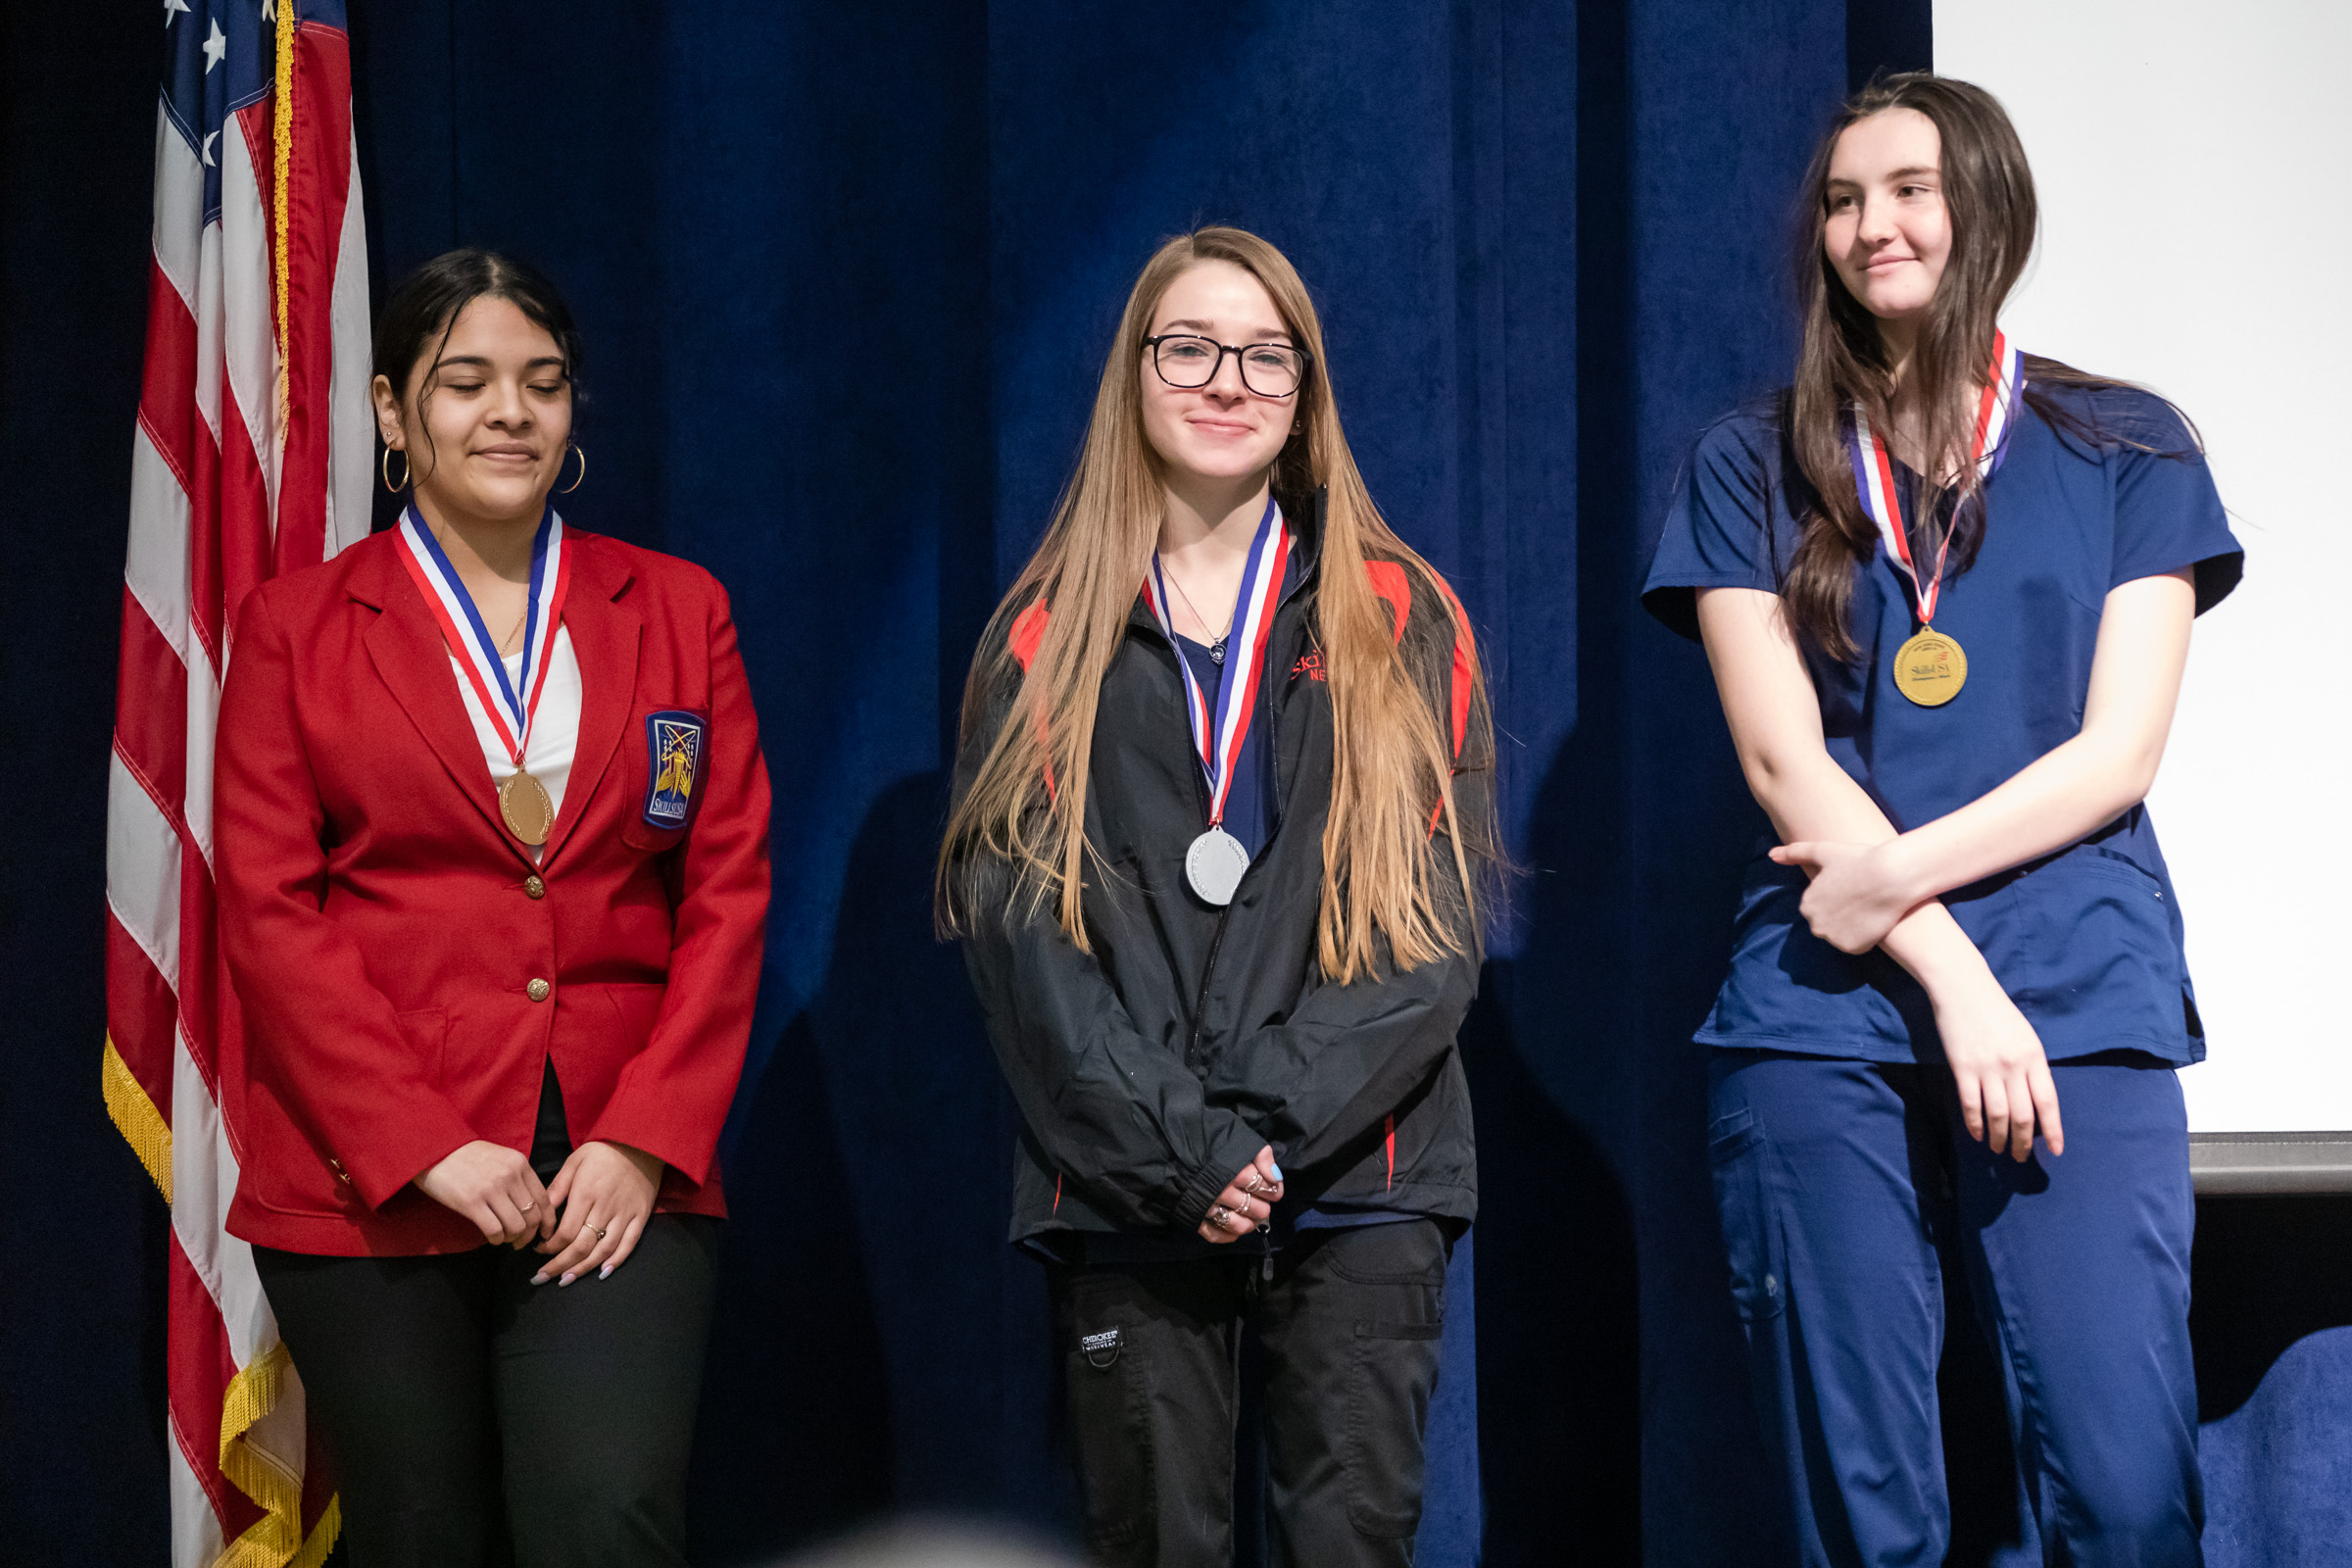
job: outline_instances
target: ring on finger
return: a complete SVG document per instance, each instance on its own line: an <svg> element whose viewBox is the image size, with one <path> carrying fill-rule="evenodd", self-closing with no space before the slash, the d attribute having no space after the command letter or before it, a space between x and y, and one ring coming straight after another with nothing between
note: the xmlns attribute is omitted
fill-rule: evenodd
<svg viewBox="0 0 2352 1568"><path fill-rule="evenodd" d="M1223 1204L1212 1204L1208 1210L1207 1215L1210 1222L1222 1228L1230 1216L1230 1211Z"/></svg>
<svg viewBox="0 0 2352 1568"><path fill-rule="evenodd" d="M599 1237L600 1241L606 1238L608 1234L607 1228L591 1224L584 1228L592 1231Z"/></svg>

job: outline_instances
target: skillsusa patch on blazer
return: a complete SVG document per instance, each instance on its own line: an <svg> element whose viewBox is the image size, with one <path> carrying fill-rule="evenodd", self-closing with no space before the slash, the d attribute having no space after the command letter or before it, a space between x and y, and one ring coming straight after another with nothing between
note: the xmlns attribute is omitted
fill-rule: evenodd
<svg viewBox="0 0 2352 1568"><path fill-rule="evenodd" d="M682 710L661 710L647 715L648 785L642 814L646 824L659 830L682 827L689 820L707 742L708 722L696 713Z"/></svg>

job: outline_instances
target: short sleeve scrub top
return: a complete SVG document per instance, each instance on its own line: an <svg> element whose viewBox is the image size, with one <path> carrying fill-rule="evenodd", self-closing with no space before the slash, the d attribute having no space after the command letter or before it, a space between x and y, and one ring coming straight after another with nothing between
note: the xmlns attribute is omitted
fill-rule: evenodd
<svg viewBox="0 0 2352 1568"><path fill-rule="evenodd" d="M1849 616L1862 659L1849 664L1807 653L1830 754L1904 832L1973 802L2080 731L2105 595L2124 582L2193 566L2199 614L2236 586L2243 557L2193 437L2168 404L2134 389L2043 391L2100 439L2056 426L2023 398L1985 483L1984 540L1973 564L1943 582L1935 623L1967 651L1967 682L1945 706L1921 708L1897 692L1893 656L1916 629L1907 576L1883 547L1858 574ZM2179 1066L2203 1058L2205 1043L2183 956L2181 914L2144 804L2061 851L1945 894L1944 902L2039 1037L2050 1061L2129 1049ZM1770 838L1758 844L1740 894L1731 969L1697 1040L1711 1045L1891 1063L1942 1060L1924 990L1883 951L1851 956L1811 934L1798 910L1806 874L1767 859ZM1721 420L1703 436L1670 515L1643 591L1644 605L1673 630L1696 638L1694 589L1740 586L1777 594L1801 533L1803 484L1773 413L1746 412Z"/></svg>

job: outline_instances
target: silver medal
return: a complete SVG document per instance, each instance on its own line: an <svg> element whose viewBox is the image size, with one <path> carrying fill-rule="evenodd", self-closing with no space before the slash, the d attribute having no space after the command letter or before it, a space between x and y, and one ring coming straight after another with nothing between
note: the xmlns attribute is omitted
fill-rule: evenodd
<svg viewBox="0 0 2352 1568"><path fill-rule="evenodd" d="M1194 839L1188 850L1185 862L1188 883L1199 897L1214 906L1229 906L1250 862L1250 856L1238 839L1214 825Z"/></svg>

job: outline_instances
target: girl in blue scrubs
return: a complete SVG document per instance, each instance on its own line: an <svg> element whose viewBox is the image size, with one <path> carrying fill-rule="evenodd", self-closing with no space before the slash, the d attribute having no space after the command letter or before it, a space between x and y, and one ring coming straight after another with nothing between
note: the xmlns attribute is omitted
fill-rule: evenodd
<svg viewBox="0 0 2352 1568"><path fill-rule="evenodd" d="M1730 974L1698 1038L1712 1046L1710 1158L1759 1408L1785 1475L1805 1564L1939 1564L1949 1537L1936 1396L1945 1270L1961 1269L1995 1345L2039 1558L2080 1567L2198 1563L2201 1506L2187 1310L2193 1207L2178 1067L2204 1054L2177 906L2146 807L2183 669L2192 618L2235 585L2241 558L2189 426L2156 396L2011 349L1994 318L2031 253L2036 219L2030 170L1998 103L1969 84L1914 74L1879 81L1848 103L1808 172L1813 228L1799 274L1806 318L1793 387L1707 431L1654 559L1644 603L1671 625L1703 638L1745 777L1776 830L1744 881Z"/></svg>

